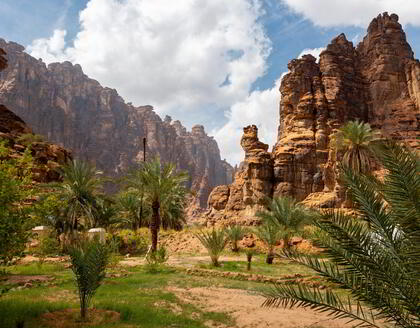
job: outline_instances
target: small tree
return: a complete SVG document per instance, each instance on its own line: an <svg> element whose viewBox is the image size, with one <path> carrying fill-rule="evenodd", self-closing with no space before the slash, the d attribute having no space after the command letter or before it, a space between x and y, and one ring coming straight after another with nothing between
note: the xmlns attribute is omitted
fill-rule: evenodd
<svg viewBox="0 0 420 328"><path fill-rule="evenodd" d="M266 263L268 264L272 264L275 256L274 249L277 243L283 236L283 231L279 230L279 227L269 221L265 221L263 224L255 229L255 233L260 240L264 242L268 250L267 252Z"/></svg>
<svg viewBox="0 0 420 328"><path fill-rule="evenodd" d="M244 236L246 231L242 226L236 224L226 228L226 234L228 239L232 244L231 248L233 252L237 252L239 251L238 242L243 239Z"/></svg>
<svg viewBox="0 0 420 328"><path fill-rule="evenodd" d="M108 263L109 255L109 251L107 247L99 242L96 238L93 241L85 242L80 246L75 246L71 248L69 252L72 265L72 271L74 272L77 284L80 302L80 312L82 320L86 319L87 310L91 300L105 276L105 270Z"/></svg>
<svg viewBox="0 0 420 328"><path fill-rule="evenodd" d="M9 150L6 146L6 141L0 140L0 263L7 263L24 250L25 244L29 236L26 230L26 225L28 220L30 208L22 204L27 198L35 193L32 183L32 179L31 170L33 166L33 161L29 146L20 158L16 159L9 157Z"/></svg>
<svg viewBox="0 0 420 328"><path fill-rule="evenodd" d="M227 243L228 239L227 240L225 230L222 229L218 230L213 228L211 232L202 231L196 234L196 236L202 244L207 250L214 266L216 267L220 266L218 260Z"/></svg>

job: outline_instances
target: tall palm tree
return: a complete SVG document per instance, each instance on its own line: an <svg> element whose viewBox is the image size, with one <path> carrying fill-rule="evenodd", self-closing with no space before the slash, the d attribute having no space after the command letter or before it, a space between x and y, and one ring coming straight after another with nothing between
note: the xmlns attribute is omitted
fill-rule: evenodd
<svg viewBox="0 0 420 328"><path fill-rule="evenodd" d="M322 213L312 222L322 231L317 242L325 251L328 261L318 259L293 252L285 252L287 257L314 270L331 282L348 291L350 296L344 298L332 290L323 291L300 285L296 286L278 285L268 294L265 306L299 306L308 307L323 312L327 311L336 317L356 321L358 327L381 327L377 320L392 324L396 327L412 328L420 326L420 157L407 149L394 143L389 143L382 146L379 157L383 166L389 171L383 183L369 176L355 172L344 166L341 173L353 200L358 206L358 216L355 217L332 211Z"/></svg>
<svg viewBox="0 0 420 328"><path fill-rule="evenodd" d="M74 160L69 162L59 170L63 180L61 183L54 183L50 185L58 191L60 200L64 201L66 205L64 210L66 219L64 229L67 231L72 232L78 228L82 217L85 219L84 224L88 226L91 225L94 220L94 213L93 208L95 204L97 196L100 194L101 186L101 181L100 177L102 173L89 163L77 160Z"/></svg>
<svg viewBox="0 0 420 328"><path fill-rule="evenodd" d="M161 226L173 226L182 219L186 190L184 184L188 179L186 172L177 172L174 164L170 163L162 165L160 159L156 158L155 160L143 163L141 168L129 173L125 180L127 186L139 191L143 190L146 198L152 209L152 216L150 226L152 241L152 245L151 249L154 253L157 249L158 233Z"/></svg>
<svg viewBox="0 0 420 328"><path fill-rule="evenodd" d="M290 240L293 234L299 232L307 221L309 211L297 203L293 198L287 197L279 197L277 198L273 198L268 207L268 211L261 211L256 213L256 216L260 217L263 222L268 222L277 227L277 230L281 230L283 233L283 247L288 248L290 247Z"/></svg>
<svg viewBox="0 0 420 328"><path fill-rule="evenodd" d="M364 173L369 171L372 165L373 151L372 147L375 141L379 139L380 135L379 131L373 130L368 123L361 122L357 121L350 121L341 127L333 137L333 145L337 152L344 151L342 163L350 168L355 172Z"/></svg>

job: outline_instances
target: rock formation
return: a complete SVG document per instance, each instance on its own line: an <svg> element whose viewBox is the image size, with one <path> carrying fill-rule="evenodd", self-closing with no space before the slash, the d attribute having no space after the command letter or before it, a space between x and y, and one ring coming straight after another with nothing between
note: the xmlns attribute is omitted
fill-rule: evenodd
<svg viewBox="0 0 420 328"><path fill-rule="evenodd" d="M381 131L383 135L405 142L415 148L419 148L420 130L420 62L416 60L396 15L384 13L373 20L368 28L366 37L356 48L342 34L335 38L320 55L319 64L311 54L291 61L288 66L290 72L283 79L281 84L280 121L278 131L278 138L271 154L263 152L257 154L258 161L270 162L265 159L271 155L272 169L266 166L253 174L266 177L265 188L247 183L252 188L246 192L256 196L252 204L259 204L268 194L258 192L262 190L273 190L269 196L289 195L311 206L339 207L343 200L337 180L336 167L337 159L330 146L332 134L347 121L357 119L370 123L372 127ZM228 207L236 196L231 190L243 184L240 170L231 186L220 186L214 190L209 199L210 221L231 216L241 217L243 208ZM243 165L248 165L247 155ZM272 172L272 180L267 172ZM244 138L248 133L246 128Z"/></svg>
<svg viewBox="0 0 420 328"><path fill-rule="evenodd" d="M32 132L30 128L16 115L9 110L4 105L0 105L0 140L7 149L7 154L2 154L2 160L6 159L17 159L23 156L28 147L30 147L31 155L33 156L35 165L32 169L32 173L33 181L41 183L46 183L56 181L60 178L57 168L71 158L70 152L63 148L53 144L39 140ZM4 56L5 52L0 48L0 71L6 67L7 62Z"/></svg>
<svg viewBox="0 0 420 328"><path fill-rule="evenodd" d="M143 138L147 138L147 159L158 155L164 162L173 161L179 169L187 170L190 176L189 186L197 193L197 206L206 206L208 195L213 187L231 182L232 168L220 158L220 153L216 141L207 135L202 126L196 126L188 133L178 120L173 122L169 116L163 120L156 114L151 106L135 107L124 102L116 90L102 87L98 82L85 76L80 65L74 65L68 62L47 65L25 53L23 47L13 42L8 43L0 39L0 48L6 49L9 66L1 75L0 88L0 101L27 122L35 132L46 137L49 141L60 144L72 150L75 157L88 160L104 171L106 175L117 176L143 159Z"/></svg>
<svg viewBox="0 0 420 328"><path fill-rule="evenodd" d="M268 198L272 196L273 180L274 176L273 167L273 161L268 150L268 145L263 143L258 140L258 130L256 125L244 127L244 133L241 139L241 145L245 152L245 159L241 164L235 174L234 182L230 185L224 185L216 187L211 193L208 201L209 207L209 211L206 215L211 223L214 223L221 220L230 222L231 221L239 222L245 224L251 224L255 221L254 217L255 211L263 208ZM241 215L234 215L239 213Z"/></svg>

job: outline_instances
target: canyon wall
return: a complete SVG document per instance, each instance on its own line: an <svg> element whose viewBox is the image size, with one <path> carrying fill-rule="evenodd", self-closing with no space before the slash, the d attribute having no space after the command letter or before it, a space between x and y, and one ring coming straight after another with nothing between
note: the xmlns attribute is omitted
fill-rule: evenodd
<svg viewBox="0 0 420 328"><path fill-rule="evenodd" d="M34 165L31 170L32 180L38 183L46 183L59 180L60 178L57 168L72 158L69 151L56 145L40 140L32 132L25 122L3 105L0 105L0 140L8 153L1 153L1 160L10 159L17 159L21 158L29 147L32 156L34 160ZM6 68L7 64L4 51L0 47L0 71Z"/></svg>
<svg viewBox="0 0 420 328"><path fill-rule="evenodd" d="M90 161L109 176L118 176L143 159L143 137L147 140L146 154L148 159L159 155L164 162L174 162L179 169L187 170L190 176L188 186L196 192L196 205L205 207L209 193L214 186L231 183L232 179L232 167L220 158L219 148L215 140L207 135L202 126L194 126L190 133L177 121L172 122L170 116L163 120L156 114L151 106L135 107L123 100L114 89L102 87L97 81L89 78L84 74L80 65L74 65L69 62L46 64L25 53L23 46L0 39L0 47L7 53L8 66L0 75L0 101L25 121L35 132L44 136L50 141L71 149L75 157Z"/></svg>
<svg viewBox="0 0 420 328"><path fill-rule="evenodd" d="M383 135L406 143L419 150L420 128L420 62L416 60L396 15L384 13L373 20L367 30L367 34L361 43L356 47L342 34L335 38L320 55L319 63L312 55L305 55L300 59L294 59L288 64L289 72L281 82L280 118L277 141L273 148L273 152L259 151L254 158L247 155L232 185L216 187L209 198L208 222L213 223L221 220L252 221L253 215L267 196L271 197L284 195L291 196L311 206L332 208L341 206L344 198L337 180L336 162L340 160L333 152L331 145L331 137L346 121L358 119L370 123L373 128L380 130ZM254 195L252 202L245 203L236 209L229 205L236 199L246 199L247 194ZM244 170L245 167L252 167L253 163L260 163L255 171ZM248 134L249 126L244 131L244 137ZM233 191L239 188L240 197Z"/></svg>

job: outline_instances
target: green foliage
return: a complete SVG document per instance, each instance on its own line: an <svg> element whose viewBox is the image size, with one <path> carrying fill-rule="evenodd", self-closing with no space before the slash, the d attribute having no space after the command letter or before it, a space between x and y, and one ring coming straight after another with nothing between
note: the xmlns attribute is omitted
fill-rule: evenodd
<svg viewBox="0 0 420 328"><path fill-rule="evenodd" d="M63 178L63 182L50 185L55 188L59 198L65 204L64 213L63 230L66 232L72 232L78 229L80 225L89 228L95 226L94 209L94 205L100 190L101 184L100 175L102 173L89 164L78 160L73 160L61 168L60 172Z"/></svg>
<svg viewBox="0 0 420 328"><path fill-rule="evenodd" d="M155 273L159 272L160 267L165 263L166 263L169 258L169 255L165 247L161 246L157 251L153 252L149 252L146 257L146 259L147 263L145 267L147 272L151 273Z"/></svg>
<svg viewBox="0 0 420 328"><path fill-rule="evenodd" d="M0 141L0 263L7 263L15 256L19 255L24 249L25 244L29 236L26 230L26 226L29 215L29 207L22 205L26 199L35 193L34 187L31 185L32 179L31 170L33 166L33 159L28 147L21 157L17 158L8 158L9 152L5 141Z"/></svg>
<svg viewBox="0 0 420 328"><path fill-rule="evenodd" d="M28 146L35 142L40 142L44 141L44 137L38 134L28 133L24 134L22 134L16 139L17 143L19 143Z"/></svg>
<svg viewBox="0 0 420 328"><path fill-rule="evenodd" d="M283 233L284 248L288 248L290 245L290 239L294 233L299 233L307 222L310 215L309 210L300 205L293 198L287 197L280 197L272 199L272 200L268 207L268 211L264 211L256 213L256 216L260 217L263 222L268 222L277 227L277 230L281 230Z"/></svg>
<svg viewBox="0 0 420 328"><path fill-rule="evenodd" d="M243 239L244 236L246 232L246 229L239 225L234 224L225 229L228 240L232 243L232 250L233 252L237 252L239 251L238 242Z"/></svg>
<svg viewBox="0 0 420 328"><path fill-rule="evenodd" d="M342 168L342 176L358 211L358 217L349 216L339 212L328 211L321 214L315 218L314 223L322 233L318 239L318 244L325 249L325 253L329 261L321 261L315 258L290 251L285 254L289 258L314 270L331 282L348 291L351 297L344 299L334 291L325 292L300 285L296 286L277 285L268 296L265 306L299 306L308 307L322 312L328 311L335 317L348 319L355 322L361 327L380 327L376 320L383 320L398 327L411 328L418 327L420 323L420 191L420 172L419 157L402 146L389 142L383 144L379 152L379 157L384 167L389 172L383 183L369 176L355 172L346 167Z"/></svg>
<svg viewBox="0 0 420 328"><path fill-rule="evenodd" d="M274 248L284 235L284 231L270 221L264 221L262 225L258 226L254 231L254 232L260 240L264 242L268 250L267 253L266 264L272 264L275 256Z"/></svg>
<svg viewBox="0 0 420 328"><path fill-rule="evenodd" d="M77 284L80 302L81 318L85 319L90 302L96 291L99 287L101 282L105 277L105 271L109 258L109 251L105 245L102 245L97 239L92 241L83 243L81 246L71 248L69 253L70 255L72 266L72 270L75 276Z"/></svg>
<svg viewBox="0 0 420 328"><path fill-rule="evenodd" d="M125 227L129 227L135 230L144 226L148 226L150 223L151 213L152 211L150 205L146 200L143 190L138 191L134 189L129 189L124 191L117 196L117 207L122 217L121 223Z"/></svg>
<svg viewBox="0 0 420 328"><path fill-rule="evenodd" d="M152 241L152 250L156 252L157 248L158 234L160 227L179 229L184 221L184 215L185 198L187 191L184 184L188 179L186 172L177 172L174 164L170 163L162 165L161 160L158 158L150 162L142 163L142 166L128 174L125 180L126 186L136 191L140 195L144 195L146 201L152 210L152 214L150 226Z"/></svg>
<svg viewBox="0 0 420 328"><path fill-rule="evenodd" d="M223 229L218 230L213 228L211 232L202 231L195 234L201 243L207 250L214 266L216 267L220 266L218 260L227 243L228 239L227 239L225 230Z"/></svg>
<svg viewBox="0 0 420 328"><path fill-rule="evenodd" d="M58 254L60 250L60 246L59 242L55 236L51 236L47 235L48 236L41 236L39 240L39 244L36 251L38 255L43 256L54 255Z"/></svg>
<svg viewBox="0 0 420 328"><path fill-rule="evenodd" d="M123 229L109 236L108 241L109 245L113 244L114 249L118 244L118 250L121 254L142 255L146 254L148 248L147 235L141 232L141 230L133 231L134 230Z"/></svg>
<svg viewBox="0 0 420 328"><path fill-rule="evenodd" d="M357 121L351 121L342 126L334 136L332 141L333 145L337 152L343 151L344 153L342 163L346 166L350 168L355 172L361 173L365 173L369 171L372 165L373 154L373 145L379 138L379 132L371 129L370 125L367 123L361 122Z"/></svg>

